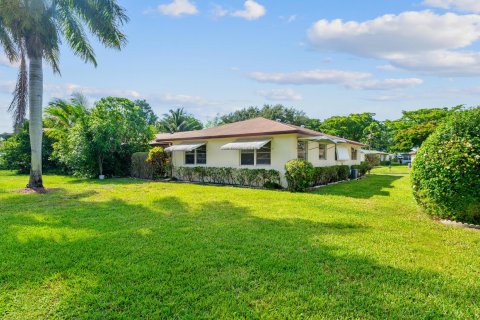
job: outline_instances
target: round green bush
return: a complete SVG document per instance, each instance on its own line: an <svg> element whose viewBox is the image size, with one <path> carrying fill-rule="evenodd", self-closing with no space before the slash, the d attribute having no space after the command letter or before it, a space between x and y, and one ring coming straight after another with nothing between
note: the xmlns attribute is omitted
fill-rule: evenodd
<svg viewBox="0 0 480 320"><path fill-rule="evenodd" d="M303 192L313 184L314 173L314 169L313 165L309 162L304 160L291 160L286 163L285 168L285 175L288 185L288 190L296 192Z"/></svg>
<svg viewBox="0 0 480 320"><path fill-rule="evenodd" d="M414 196L417 201L429 214L442 218L471 223L480 224L480 107L459 112L440 127L426 140L418 151L413 163L412 178Z"/></svg>

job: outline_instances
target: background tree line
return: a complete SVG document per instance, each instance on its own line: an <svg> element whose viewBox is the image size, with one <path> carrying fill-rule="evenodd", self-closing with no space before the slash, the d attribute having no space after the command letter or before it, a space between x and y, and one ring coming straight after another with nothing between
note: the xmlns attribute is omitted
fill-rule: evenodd
<svg viewBox="0 0 480 320"><path fill-rule="evenodd" d="M69 100L53 99L45 109L43 115L43 149L42 158L45 170L91 177L99 175L120 176L129 175L132 153L149 150L149 142L153 139L156 132L175 132L203 129L204 124L193 115L186 112L183 108L171 109L160 117L156 115L146 100L133 101L123 98L109 97L101 99L90 107L87 98L75 92ZM399 119L382 121L376 120L374 113L361 113L344 116L333 116L322 121L307 116L303 111L281 105L265 105L261 107L248 107L223 115L219 115L204 125L210 127L259 117L263 117L362 142L373 149L391 152L407 152L421 144L449 115L462 109L463 107L423 109L412 111L404 111ZM30 146L28 121L14 134L2 134L0 148L0 167L8 169L13 169L23 173L28 173L30 169Z"/></svg>

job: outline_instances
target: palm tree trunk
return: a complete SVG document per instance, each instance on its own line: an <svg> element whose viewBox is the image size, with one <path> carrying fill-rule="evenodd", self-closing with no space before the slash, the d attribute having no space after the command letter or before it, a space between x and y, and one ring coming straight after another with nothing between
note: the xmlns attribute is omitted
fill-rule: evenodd
<svg viewBox="0 0 480 320"><path fill-rule="evenodd" d="M31 165L30 178L27 187L32 188L43 188L42 173L42 138L43 134L42 121L43 80L42 57L30 57L29 70L29 111L30 117L29 126L29 130L31 149Z"/></svg>

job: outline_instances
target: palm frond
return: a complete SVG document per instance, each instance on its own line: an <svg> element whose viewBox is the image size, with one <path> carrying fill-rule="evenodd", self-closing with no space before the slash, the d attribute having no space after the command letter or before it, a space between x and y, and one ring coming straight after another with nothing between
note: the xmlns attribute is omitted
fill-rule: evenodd
<svg viewBox="0 0 480 320"><path fill-rule="evenodd" d="M70 6L75 10L79 17L88 28L92 34L94 34L101 43L108 47L119 49L123 47L126 43L126 36L119 30L120 26L124 25L128 20L125 9L118 5L116 0L104 0L100 1L96 0L58 0L58 5L62 7L65 6Z"/></svg>
<svg viewBox="0 0 480 320"><path fill-rule="evenodd" d="M13 94L13 98L8 109L13 115L14 131L17 132L21 129L25 121L26 113L28 106L28 74L26 62L25 53L23 49L21 49L20 63L18 76L16 85Z"/></svg>
<svg viewBox="0 0 480 320"><path fill-rule="evenodd" d="M12 39L12 37L10 33L4 25L3 22L2 18L0 16L0 44L4 50L5 53L10 61L11 62L13 62L18 60L18 52L15 44Z"/></svg>
<svg viewBox="0 0 480 320"><path fill-rule="evenodd" d="M97 63L93 49L89 41L82 24L75 12L72 12L71 6L59 6L58 15L60 25L62 29L63 34L68 42L70 46L76 55L80 56L85 62L91 62L95 66L97 66Z"/></svg>

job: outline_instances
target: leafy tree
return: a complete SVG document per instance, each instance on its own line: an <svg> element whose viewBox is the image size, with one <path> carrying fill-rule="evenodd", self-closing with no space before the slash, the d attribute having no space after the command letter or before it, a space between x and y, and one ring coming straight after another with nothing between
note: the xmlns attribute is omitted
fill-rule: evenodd
<svg viewBox="0 0 480 320"><path fill-rule="evenodd" d="M359 141L366 140L365 133L366 128L368 127L373 123L378 123L378 121L374 119L375 113L362 113L360 114L351 114L347 116L335 116L325 119L320 126L320 131L329 134L334 135L355 141Z"/></svg>
<svg viewBox="0 0 480 320"><path fill-rule="evenodd" d="M146 120L148 124L153 126L157 123L158 119L157 115L153 112L153 110L150 105L146 100L135 100L134 103L138 106L139 106L142 112L143 116Z"/></svg>
<svg viewBox="0 0 480 320"><path fill-rule="evenodd" d="M10 110L14 112L15 125L18 129L25 116L27 105L29 106L30 121L31 163L30 177L28 186L32 188L43 188L42 173L42 136L43 60L50 64L55 73L59 73L59 54L61 41L65 40L74 53L86 62L90 62L96 66L97 62L86 32L85 27L103 44L107 47L120 49L126 41L125 35L118 28L128 20L123 8L118 5L116 0L105 0L99 1L83 0L0 0L0 44L11 62L20 61L19 75Z"/></svg>
<svg viewBox="0 0 480 320"><path fill-rule="evenodd" d="M231 123L255 118L262 117L273 120L279 120L285 123L290 124L301 126L302 125L306 125L309 119L304 112L293 108L286 107L279 104L274 106L270 105L265 105L261 108L251 106L253 107L244 108L222 116L217 117L213 122L217 125Z"/></svg>
<svg viewBox="0 0 480 320"><path fill-rule="evenodd" d="M98 101L87 117L86 121L81 121L75 124L68 132L65 142L58 145L59 149L56 153L64 163L72 169L76 175L93 176L97 174L120 175L127 175L130 169L131 155L136 152L148 150L148 142L153 138L154 130L147 122L142 109L129 99L108 97Z"/></svg>
<svg viewBox="0 0 480 320"><path fill-rule="evenodd" d="M174 110L169 110L169 113L163 115L163 118L159 121L158 126L159 131L172 133L185 131L198 130L203 129L203 124L192 115L185 112L183 108L178 108Z"/></svg>
<svg viewBox="0 0 480 320"><path fill-rule="evenodd" d="M28 120L17 134L12 135L4 141L0 148L0 168L4 169L13 170L23 174L28 173L30 168L30 142ZM54 140L48 136L44 136L44 142L42 146L42 154L45 171L50 171L56 169L62 169L56 161L52 159L53 145Z"/></svg>
<svg viewBox="0 0 480 320"><path fill-rule="evenodd" d="M363 133L363 137L360 141L368 145L371 149L385 151L390 151L390 147L392 142L392 134L387 125L383 122L376 121L371 123L364 129Z"/></svg>
<svg viewBox="0 0 480 320"><path fill-rule="evenodd" d="M443 108L421 109L413 111L403 111L401 119L387 122L387 124L393 133L393 144L392 149L399 152L407 152L415 147L419 147L436 129L439 125L443 123L454 113L462 110L463 106L457 106L452 108Z"/></svg>

